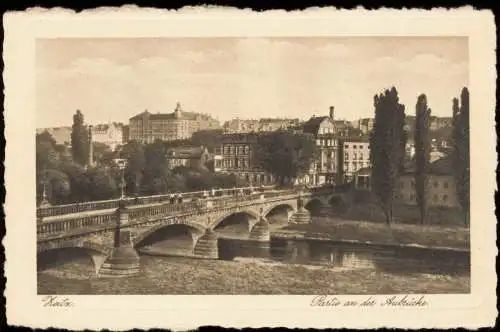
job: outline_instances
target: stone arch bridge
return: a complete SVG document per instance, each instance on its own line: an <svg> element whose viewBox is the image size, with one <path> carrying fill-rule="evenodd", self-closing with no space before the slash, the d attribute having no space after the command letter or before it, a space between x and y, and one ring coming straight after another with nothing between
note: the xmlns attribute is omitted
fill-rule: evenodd
<svg viewBox="0 0 500 332"><path fill-rule="evenodd" d="M308 205L315 206L319 209L331 209L330 199L342 196L334 192L332 187L305 191L285 190L253 194L242 197L223 197L173 204L167 202L134 206L121 204L118 208L60 215L37 221L37 252L39 257L51 252L68 249L78 249L86 252L92 259L99 277L134 275L140 271L138 249L145 248L166 230L174 231L180 234L178 238L184 241L184 253L191 256L207 258L218 258L217 241L218 237L232 237L254 241L266 242L270 240L270 223L267 216L278 210L285 213L286 222L299 223L306 223L311 221L310 212L304 208Z"/></svg>

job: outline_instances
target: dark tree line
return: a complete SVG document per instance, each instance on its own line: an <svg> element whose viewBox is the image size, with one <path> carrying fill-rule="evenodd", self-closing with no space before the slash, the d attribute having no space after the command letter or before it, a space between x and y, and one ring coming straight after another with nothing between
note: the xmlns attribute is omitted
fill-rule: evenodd
<svg viewBox="0 0 500 332"><path fill-rule="evenodd" d="M370 138L370 156L372 167L372 189L386 218L386 222L389 226L393 220L393 206L400 172L404 161L405 151L406 134L404 130L405 120L405 109L404 105L400 104L397 90L393 87L389 90L385 90L383 94L375 95L374 100L375 113L374 126Z"/></svg>
<svg viewBox="0 0 500 332"><path fill-rule="evenodd" d="M465 87L461 90L460 101L456 98L453 99L453 148L453 154L455 170L455 180L458 197L461 206L464 213L464 223L469 226L470 204L470 136L469 138L470 131L469 126L470 122L469 109L469 90Z"/></svg>
<svg viewBox="0 0 500 332"><path fill-rule="evenodd" d="M428 208L428 193L428 171L430 159L430 139L429 132L431 109L428 108L426 95L422 94L418 98L416 106L415 137L415 164L416 168L415 183L417 205L418 205L420 212L421 223L424 224L426 219Z"/></svg>

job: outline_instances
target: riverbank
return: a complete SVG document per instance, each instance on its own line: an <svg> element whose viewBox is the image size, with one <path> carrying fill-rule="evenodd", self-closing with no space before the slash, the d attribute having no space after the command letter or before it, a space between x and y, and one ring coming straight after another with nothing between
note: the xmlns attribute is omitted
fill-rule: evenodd
<svg viewBox="0 0 500 332"><path fill-rule="evenodd" d="M383 223L361 221L343 220L330 217L318 217L308 224L290 224L282 228L272 232L272 236L278 238L327 240L340 242L374 244L400 246L408 246L465 251L470 251L470 233L468 228L458 227L453 227L404 224L395 224L388 226Z"/></svg>
<svg viewBox="0 0 500 332"><path fill-rule="evenodd" d="M370 269L350 269L292 264L271 263L254 259L237 261L204 260L179 257L161 257L141 256L141 275L128 278L102 279L93 277L77 278L79 274L90 276L92 265L74 262L68 265L38 273L38 294L45 294L212 294L304 294L399 294L403 293L430 294L470 293L470 279L468 275L451 275L415 273L399 273L387 272ZM70 274L63 271L72 271Z"/></svg>

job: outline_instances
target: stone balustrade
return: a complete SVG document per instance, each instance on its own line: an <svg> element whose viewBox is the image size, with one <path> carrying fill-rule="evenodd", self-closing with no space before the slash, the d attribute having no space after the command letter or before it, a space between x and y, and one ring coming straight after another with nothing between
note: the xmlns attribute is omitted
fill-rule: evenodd
<svg viewBox="0 0 500 332"><path fill-rule="evenodd" d="M68 214L116 208L119 206L120 199L78 203L37 208L37 218L42 218ZM170 200L172 194L163 194L159 195L138 197L133 198L129 197L124 199L127 206L152 204L165 202ZM247 192L252 190L264 192L267 190L274 188L274 186L265 186L267 187L254 188L250 187L223 189L214 190L216 196L211 198L220 198L220 196L236 196L241 191ZM185 199L202 198L205 194L212 194L211 190L180 193L184 200Z"/></svg>

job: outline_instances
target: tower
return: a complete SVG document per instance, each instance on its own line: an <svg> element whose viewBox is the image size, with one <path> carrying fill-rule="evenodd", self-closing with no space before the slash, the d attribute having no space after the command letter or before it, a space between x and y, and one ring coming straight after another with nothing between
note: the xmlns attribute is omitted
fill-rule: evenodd
<svg viewBox="0 0 500 332"><path fill-rule="evenodd" d="M329 109L329 116L332 121L334 120L334 106L330 106Z"/></svg>
<svg viewBox="0 0 500 332"><path fill-rule="evenodd" d="M176 118L180 118L181 116L182 109L180 103L181 102L177 102L176 109L175 108L174 114Z"/></svg>

